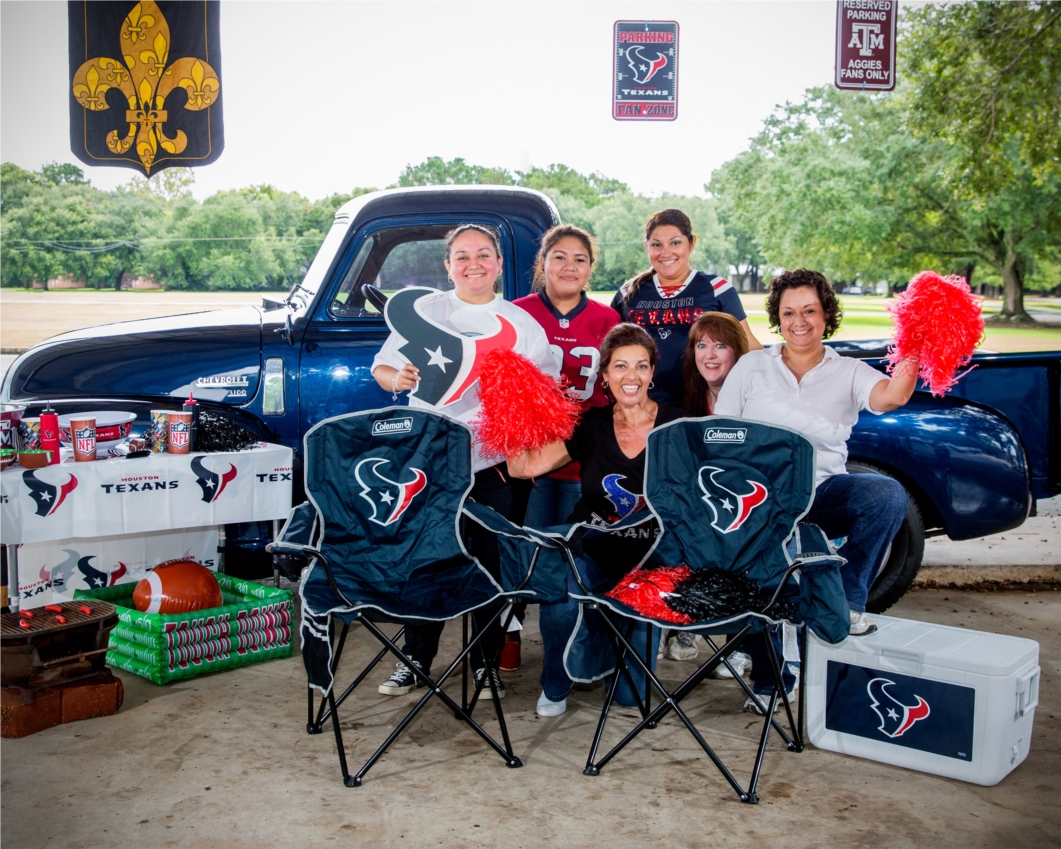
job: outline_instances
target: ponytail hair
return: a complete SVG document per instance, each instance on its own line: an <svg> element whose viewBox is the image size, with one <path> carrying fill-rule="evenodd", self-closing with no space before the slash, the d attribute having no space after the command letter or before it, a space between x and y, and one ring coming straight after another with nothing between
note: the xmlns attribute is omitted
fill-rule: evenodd
<svg viewBox="0 0 1061 849"><path fill-rule="evenodd" d="M572 237L578 239L584 247L590 259L590 274L596 264L599 256L596 242L593 236L585 230L572 224L560 224L551 228L542 236L541 245L534 261L534 275L531 290L536 292L545 288L544 261L549 251L562 239L566 237ZM590 285L587 280L586 290L589 291Z"/></svg>
<svg viewBox="0 0 1061 849"><path fill-rule="evenodd" d="M691 243L696 240L691 221L685 213L675 208L669 208L654 213L647 221L645 227L645 242L649 240L652 232L659 226L675 226ZM631 298L643 284L651 280L655 273L654 269L650 268L623 283L619 290L625 303L629 304Z"/></svg>

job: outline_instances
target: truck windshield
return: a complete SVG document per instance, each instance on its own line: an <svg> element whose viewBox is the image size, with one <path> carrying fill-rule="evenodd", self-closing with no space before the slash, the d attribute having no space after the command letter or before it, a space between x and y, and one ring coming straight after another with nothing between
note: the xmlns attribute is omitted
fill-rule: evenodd
<svg viewBox="0 0 1061 849"><path fill-rule="evenodd" d="M287 302L297 309L304 307L313 299L340 247L349 227L349 221L345 216L335 220L302 281L294 286L288 294Z"/></svg>

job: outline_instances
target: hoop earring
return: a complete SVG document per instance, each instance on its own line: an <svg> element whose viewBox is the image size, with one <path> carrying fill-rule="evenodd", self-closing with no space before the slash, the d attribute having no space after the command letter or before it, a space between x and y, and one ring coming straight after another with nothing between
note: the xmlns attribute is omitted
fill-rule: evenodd
<svg viewBox="0 0 1061 849"><path fill-rule="evenodd" d="M601 385L602 390L606 390L608 387L608 383L607 381L603 381L602 380Z"/></svg>
<svg viewBox="0 0 1061 849"><path fill-rule="evenodd" d="M655 386L654 382L650 381L650 383L648 389L651 390L655 388Z"/></svg>

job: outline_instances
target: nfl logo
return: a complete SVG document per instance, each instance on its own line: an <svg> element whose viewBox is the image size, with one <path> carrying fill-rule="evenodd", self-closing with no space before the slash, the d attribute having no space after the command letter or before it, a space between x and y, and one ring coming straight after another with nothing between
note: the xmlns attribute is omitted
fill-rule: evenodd
<svg viewBox="0 0 1061 849"><path fill-rule="evenodd" d="M190 426L187 422L175 421L170 423L169 430L169 445L176 448L183 448L189 444L190 434Z"/></svg>
<svg viewBox="0 0 1061 849"><path fill-rule="evenodd" d="M75 430L74 435L75 449L82 454L88 454L95 450L96 444L96 438L95 429L90 427Z"/></svg>

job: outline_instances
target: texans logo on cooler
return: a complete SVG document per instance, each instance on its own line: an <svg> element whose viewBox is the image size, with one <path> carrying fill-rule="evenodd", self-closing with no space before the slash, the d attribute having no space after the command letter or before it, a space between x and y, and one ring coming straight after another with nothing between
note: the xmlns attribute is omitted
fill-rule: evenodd
<svg viewBox="0 0 1061 849"><path fill-rule="evenodd" d="M479 378L483 360L488 353L499 348L513 348L518 340L516 328L500 314L493 316L497 323L496 331L488 336L468 337L457 334L443 327L421 314L416 304L420 299L437 294L437 290L411 286L392 295L385 305L385 318L390 329L407 341L398 350L408 361L419 369L420 381L411 394L425 403L438 407L450 405L460 400Z"/></svg>
<svg viewBox="0 0 1061 849"><path fill-rule="evenodd" d="M903 736L917 721L927 718L930 714L930 706L924 698L915 694L918 704L913 706L905 705L893 697L886 688L895 684L892 680L884 678L873 678L866 687L871 700L871 707L881 721L878 730L893 739Z"/></svg>
<svg viewBox="0 0 1061 849"><path fill-rule="evenodd" d="M355 477L362 488L360 495L372 506L372 514L368 517L370 521L385 526L397 522L409 507L414 497L426 488L427 478L422 470L414 468L410 469L414 476L411 481L401 483L385 477L379 472L379 468L390 463L386 458L370 457L360 461L355 468Z"/></svg>
<svg viewBox="0 0 1061 849"><path fill-rule="evenodd" d="M768 490L763 484L745 479L744 483L751 487L750 491L740 494L724 486L715 478L725 470L714 466L704 466L699 469L698 478L700 487L703 493L702 499L713 514L712 527L724 534L728 534L741 528L750 516L753 510L767 500Z"/></svg>
<svg viewBox="0 0 1061 849"><path fill-rule="evenodd" d="M74 430L74 440L76 451L83 454L90 453L95 450L96 444L96 431L92 426Z"/></svg>

